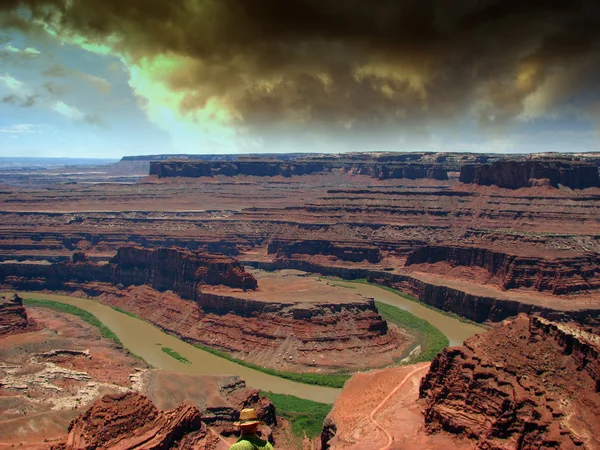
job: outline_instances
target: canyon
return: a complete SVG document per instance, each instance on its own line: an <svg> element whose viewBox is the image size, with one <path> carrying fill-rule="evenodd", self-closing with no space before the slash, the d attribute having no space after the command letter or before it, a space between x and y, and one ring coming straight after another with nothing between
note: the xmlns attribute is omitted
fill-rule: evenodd
<svg viewBox="0 0 600 450"><path fill-rule="evenodd" d="M598 447L591 433L597 408L591 393L598 391L597 339L600 316L600 190L598 153L515 155L419 152L402 154L381 152L334 155L233 155L132 157L103 166L73 169L45 168L25 175L23 170L4 170L0 195L0 283L5 290L55 292L87 298L130 313L189 343L225 353L234 358L273 370L322 374L374 370L350 378L324 427L323 448L363 448L365 442L403 442L407 448L465 448ZM163 405L145 391L134 397L117 389L80 417L61 435L58 449L96 441L99 446L127 439L150 439L163 447L172 438L192 447L207 438L225 444L196 419L197 411L174 403ZM491 330L441 352L431 363L390 368L414 348L415 336L383 318L373 300L336 285L332 278L377 284L428 306L488 326ZM99 416L140 409L154 417L131 435L98 436ZM23 316L22 305L4 298L0 311L11 311L10 320L1 319L0 327L11 340L38 331L40 312ZM375 410L397 386L396 394Z"/></svg>
<svg viewBox="0 0 600 450"><path fill-rule="evenodd" d="M272 441L279 432L275 408L270 401L251 388L239 376L223 375L196 375L153 369L112 340L101 336L97 328L73 315L38 306L23 307L21 299L17 297L11 302L20 304L28 318L29 329L14 329L0 337L0 429L2 445L41 449L120 448L167 448L178 442L179 448L227 448L234 441L235 425L242 408L253 407L266 425L261 428L263 435ZM24 314L14 309L0 309L0 318L5 324Z"/></svg>
<svg viewBox="0 0 600 450"><path fill-rule="evenodd" d="M594 449L600 446L597 430L600 401L598 395L600 371L598 328L583 328L577 324L552 322L542 318L520 315L485 333L467 339L464 346L447 348L429 364L385 369L357 375L349 381L328 417L321 437L323 449L350 449L363 447L367 442L374 448L389 448L390 439L401 448L442 448L514 449L529 448Z"/></svg>
<svg viewBox="0 0 600 450"><path fill-rule="evenodd" d="M72 261L50 264L0 263L0 286L10 289L82 293L96 297L103 303L130 312L191 343L225 351L249 362L281 370L316 371L358 370L390 364L407 354L415 338L396 326L389 326L379 315L373 301L328 285L324 282L292 272L279 274L257 273L258 280L239 263L225 256L174 248L145 249L138 247L121 247L108 263L94 263L81 253L74 253Z"/></svg>

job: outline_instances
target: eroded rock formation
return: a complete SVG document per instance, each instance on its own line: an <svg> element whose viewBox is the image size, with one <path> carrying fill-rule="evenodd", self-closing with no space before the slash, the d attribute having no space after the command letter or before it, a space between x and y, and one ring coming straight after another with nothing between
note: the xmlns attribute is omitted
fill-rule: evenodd
<svg viewBox="0 0 600 450"><path fill-rule="evenodd" d="M540 160L500 160L490 164L476 165L468 164L461 167L459 180L464 183L473 183L481 185L495 185L502 188L515 189L546 184L556 187L561 185L576 189L581 189L600 186L600 179L597 165L593 164L563 159L559 160Z"/></svg>
<svg viewBox="0 0 600 450"><path fill-rule="evenodd" d="M448 180L447 169L440 164L430 163L426 164L412 163L398 163L394 162L380 163L364 162L366 163L346 163L342 164L342 169L352 174L367 175L381 180L392 179L425 179Z"/></svg>
<svg viewBox="0 0 600 450"><path fill-rule="evenodd" d="M588 253L574 257L564 257L552 259L529 256L519 256L477 247L449 246L424 246L413 251L407 257L406 266L422 264L434 264L446 262L453 266L480 267L486 269L495 282L501 289L532 288L538 291L548 291L555 295L561 295L581 291L588 291L600 288L600 256L596 253ZM433 271L429 267L427 271Z"/></svg>
<svg viewBox="0 0 600 450"><path fill-rule="evenodd" d="M154 161L150 162L150 175L154 175L160 178L171 177L208 177L217 175L232 176L242 175L259 176L278 176L289 177L295 175L304 175L326 171L325 166L319 162L295 161L264 160L215 161L198 161L180 160Z"/></svg>
<svg viewBox="0 0 600 450"><path fill-rule="evenodd" d="M274 239L268 244L267 251L270 254L277 254L288 258L298 254L311 255L317 254L334 256L339 260L356 262L367 261L371 263L377 263L381 261L382 257L380 250L377 247L363 244L358 242L352 243L332 243L326 240L303 240L281 239Z"/></svg>
<svg viewBox="0 0 600 450"><path fill-rule="evenodd" d="M100 264L90 261L79 253L74 254L72 262L61 262L49 265L29 264L0 264L0 282L21 289L77 290L77 284L99 282L125 286L138 285L149 285L160 291L170 290L185 298L198 300L203 285L219 285L247 290L257 289L256 279L250 274L246 272L240 263L223 255L200 252L177 248L146 249L134 246L126 246L118 249L117 253L108 264Z"/></svg>
<svg viewBox="0 0 600 450"><path fill-rule="evenodd" d="M252 290L257 288L256 279L250 274L246 272L240 263L223 255L190 251L179 248L168 248L150 249L130 246L120 248L115 256L110 261L111 282L126 285L138 285L147 284L160 291L171 290L178 293L183 297L196 299L198 294L198 287L205 284L210 285L223 285L233 288L248 289Z"/></svg>
<svg viewBox="0 0 600 450"><path fill-rule="evenodd" d="M357 370L389 364L403 355L413 339L394 327L389 328L378 312L372 300L346 293L338 299L335 288L313 279L291 275L288 279L281 275L266 281L262 290L254 291L258 281L238 262L222 256L177 249L143 249L136 247L125 247L107 264L93 263L77 255L78 263L68 262L42 264L0 263L0 284L23 290L79 291L100 298L102 302L131 312L155 324L164 330L194 344L204 345L234 354L255 363L284 370L338 370L342 368ZM294 290L299 286L303 295L297 295Z"/></svg>
<svg viewBox="0 0 600 450"><path fill-rule="evenodd" d="M600 442L597 432L600 413L599 379L600 375L600 339L598 334L586 331L577 325L553 323L541 318L521 316L503 326L467 340L464 347L447 348L435 358L428 373L421 383L420 395L425 401L425 421L428 432L442 431L468 437L476 442L477 448L494 449L519 448L599 448Z"/></svg>
<svg viewBox="0 0 600 450"><path fill-rule="evenodd" d="M28 319L27 313L24 306L21 298L16 294L12 295L4 295L0 296L0 337L6 335L21 332L25 330L32 325Z"/></svg>
<svg viewBox="0 0 600 450"><path fill-rule="evenodd" d="M233 422L239 419L240 408L254 407L258 416L268 425L261 427L262 435L272 441L272 427L277 425L274 406L268 399L258 396L258 391L246 387L244 381L237 377L183 375L179 373L152 370L144 372L137 388L149 393L147 395L133 391L106 395L99 399L84 413L70 423L67 436L52 448L57 450L76 449L163 449L174 448L183 449L212 448L220 440L226 444L230 443L223 438L235 432ZM177 405L173 404L175 400L185 401Z"/></svg>

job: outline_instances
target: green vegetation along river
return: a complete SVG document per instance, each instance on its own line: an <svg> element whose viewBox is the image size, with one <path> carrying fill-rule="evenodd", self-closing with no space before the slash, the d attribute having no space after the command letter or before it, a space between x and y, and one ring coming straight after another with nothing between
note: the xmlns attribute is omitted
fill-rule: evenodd
<svg viewBox="0 0 600 450"><path fill-rule="evenodd" d="M153 325L140 319L128 315L95 301L87 299L33 292L19 292L20 297L54 301L75 306L92 314L115 334L125 348L146 361L155 368L197 374L234 374L242 377L248 385L261 390L275 393L292 395L304 399L325 403L332 403L339 394L340 389L309 385L292 381L245 367L202 350L162 331ZM176 352L190 363L182 362L167 353ZM162 351L162 347L169 348L169 352Z"/></svg>
<svg viewBox="0 0 600 450"><path fill-rule="evenodd" d="M211 374L236 374L245 379L248 385L264 391L295 396L300 398L319 402L332 403L339 394L340 389L306 384L286 379L243 366L198 348L164 332L148 322L124 313L92 300L66 296L28 292L20 292L22 298L34 298L53 301L75 306L90 313L111 330L127 349L156 368L190 373ZM485 331L485 328L466 323L420 304L395 293L370 284L332 281L332 284L353 289L364 296L373 298L378 302L388 304L409 312L415 316L425 320L438 329L448 338L450 345L460 345L467 338L477 333Z"/></svg>
<svg viewBox="0 0 600 450"><path fill-rule="evenodd" d="M415 316L425 320L447 336L450 346L462 345L464 341L475 334L485 332L485 328L471 323L465 322L402 296L398 294L374 285L365 283L358 282L334 281L329 282L337 286L349 288L366 297L372 298L377 302L388 304L409 312Z"/></svg>

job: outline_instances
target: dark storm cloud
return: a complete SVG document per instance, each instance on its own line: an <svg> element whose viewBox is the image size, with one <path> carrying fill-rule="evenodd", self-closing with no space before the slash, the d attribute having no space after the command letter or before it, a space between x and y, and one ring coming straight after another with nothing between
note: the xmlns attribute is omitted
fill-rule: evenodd
<svg viewBox="0 0 600 450"><path fill-rule="evenodd" d="M4 97L0 100L1 103L10 104L20 107L30 107L35 106L39 97L38 95L31 95L23 97L13 94L11 94Z"/></svg>
<svg viewBox="0 0 600 450"><path fill-rule="evenodd" d="M600 8L596 1L576 1L425 0L395 1L321 0L170 0L96 0L78 1L56 0L0 0L4 25L31 30L40 28L32 19L52 24L62 36L80 36L92 43L111 43L114 49L152 73L152 78L185 95L179 106L185 112L204 107L211 98L218 98L233 114L239 127L260 128L278 124L301 124L322 129L359 130L400 126L418 131L423 123L433 126L449 124L465 116L473 117L483 126L497 127L520 117L532 117L555 113L566 99L583 95L598 88L599 64ZM164 62L169 58L176 62L171 66Z"/></svg>

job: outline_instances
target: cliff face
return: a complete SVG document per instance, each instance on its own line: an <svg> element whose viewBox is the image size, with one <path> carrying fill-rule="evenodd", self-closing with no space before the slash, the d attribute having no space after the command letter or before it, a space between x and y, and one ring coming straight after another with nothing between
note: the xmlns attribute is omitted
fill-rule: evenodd
<svg viewBox="0 0 600 450"><path fill-rule="evenodd" d="M344 244L336 243L334 244L326 240L297 240L273 239L268 245L267 250L269 254L279 254L288 258L295 254L300 254L313 255L317 254L334 256L338 259L346 261L359 262L366 260L371 263L378 263L382 258L381 252L377 247L352 243Z"/></svg>
<svg viewBox="0 0 600 450"><path fill-rule="evenodd" d="M0 337L5 335L17 333L26 330L29 325L27 314L22 302L22 298L15 294L11 296L0 296Z"/></svg>
<svg viewBox="0 0 600 450"><path fill-rule="evenodd" d="M255 407L258 416L269 425L261 427L262 435L272 441L271 426L276 426L275 409L271 402L259 396L256 390L247 388L242 380L237 377L222 377L220 381L208 376L198 380L188 375L158 371L151 371L149 376L153 378L161 374L162 386L168 391L185 380L200 389L195 391L184 385L171 394L178 398L191 391L200 396L202 405L190 404L189 400L165 411L159 409L147 396L131 391L124 393L106 395L95 402L87 411L71 422L67 435L59 444L50 447L57 450L78 449L161 449L176 448L180 449L213 448L221 439L234 431L233 422L239 418L239 410L244 407ZM172 402L165 398L164 392L158 392L158 402L168 404ZM155 391L161 391L159 386Z"/></svg>
<svg viewBox="0 0 600 450"><path fill-rule="evenodd" d="M344 170L350 173L370 176L381 180L390 179L399 179L403 178L410 179L426 179L447 180L448 178L447 169L439 164L400 163L388 162L390 163L378 163L366 162L364 163L357 163L345 164L342 166Z"/></svg>
<svg viewBox="0 0 600 450"><path fill-rule="evenodd" d="M432 363L429 372L421 382L420 395L425 401L425 424L429 432L444 431L476 440L476 448L494 449L517 448L599 448L600 438L596 431L599 425L600 399L598 395L600 367L598 335L586 332L574 325L558 325L539 318L528 318L523 315L502 327L469 339L464 347L446 348Z"/></svg>
<svg viewBox="0 0 600 450"><path fill-rule="evenodd" d="M257 176L280 176L289 177L295 175L303 175L326 171L325 166L319 162L297 161L292 162L286 161L259 160L217 161L202 161L170 160L168 161L152 161L150 164L150 175L154 175L160 178L169 177L202 177L219 175L230 176L244 175Z"/></svg>
<svg viewBox="0 0 600 450"><path fill-rule="evenodd" d="M104 283L119 284L123 286L140 285L149 285L160 291L171 290L184 298L198 300L202 285L223 285L233 288L252 290L257 288L257 281L251 274L247 273L239 262L224 256L176 248L145 249L140 247L129 246L119 248L116 255L111 259L109 264L98 264L89 261L79 253L75 253L73 260L79 262L62 262L49 265L29 264L0 264L0 282L24 290L38 290L42 289L57 290L77 290L80 283Z"/></svg>
<svg viewBox="0 0 600 450"><path fill-rule="evenodd" d="M486 269L502 289L527 288L532 288L538 291L549 291L556 296L581 291L587 291L600 288L600 256L595 253L589 253L575 258L557 258L552 260L540 258L518 256L500 252L488 250L484 248L449 246L424 246L415 250L409 254L406 262L407 266L426 263L431 264L447 262L454 266L480 267Z"/></svg>
<svg viewBox="0 0 600 450"><path fill-rule="evenodd" d="M445 311L454 313L473 321L480 323L487 321L498 322L521 313L531 314L535 313L554 320L574 320L582 323L590 316L594 317L600 314L599 309L568 310L564 311L538 305L480 295L475 295L447 286L431 284L407 275L390 273L389 272L359 268L334 267L324 266L303 260L291 259L283 259L272 262L244 261L248 265L266 270L294 269L351 280L365 277L370 283L391 287L416 297L419 301Z"/></svg>
<svg viewBox="0 0 600 450"><path fill-rule="evenodd" d="M186 298L197 299L199 286L204 284L213 285L224 285L229 287L253 290L257 288L257 281L251 274L246 273L242 265L238 262L222 255L190 251L178 248L147 249L139 247L121 247L110 261L111 283L120 283L126 286L147 284L160 291L171 290Z"/></svg>
<svg viewBox="0 0 600 450"><path fill-rule="evenodd" d="M495 185L503 188L516 189L546 182L555 187L561 185L576 189L581 189L600 186L600 179L597 165L565 160L522 160L518 161L502 160L478 166L466 165L461 168L459 181L466 183L473 183L481 185Z"/></svg>
<svg viewBox="0 0 600 450"><path fill-rule="evenodd" d="M160 178L171 177L207 177L219 175L228 176L246 175L253 176L280 176L287 177L317 173L330 172L335 169L354 174L365 175L382 180L389 179L425 179L448 180L447 169L441 164L431 162L423 163L378 162L374 160L362 161L355 161L351 159L332 159L320 158L318 159L302 159L291 161L262 159L261 160L213 161L183 160L151 161L149 174Z"/></svg>

